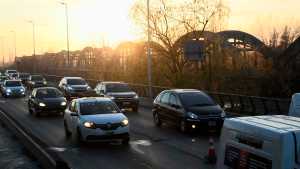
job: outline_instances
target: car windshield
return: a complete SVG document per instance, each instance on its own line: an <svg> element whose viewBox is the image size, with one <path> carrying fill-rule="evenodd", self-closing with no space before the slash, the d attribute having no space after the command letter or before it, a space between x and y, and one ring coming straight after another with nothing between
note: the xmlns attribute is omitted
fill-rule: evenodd
<svg viewBox="0 0 300 169"><path fill-rule="evenodd" d="M12 74L12 77L17 77L19 75L15 74Z"/></svg>
<svg viewBox="0 0 300 169"><path fill-rule="evenodd" d="M132 91L127 84L108 84L107 86L106 84L107 92L130 92Z"/></svg>
<svg viewBox="0 0 300 169"><path fill-rule="evenodd" d="M17 73L17 71L15 70L9 70L6 72L10 74L13 73Z"/></svg>
<svg viewBox="0 0 300 169"><path fill-rule="evenodd" d="M19 81L6 81L5 86L8 87L15 87L22 86L21 82Z"/></svg>
<svg viewBox="0 0 300 169"><path fill-rule="evenodd" d="M22 78L27 78L31 75L27 74L19 74L19 77Z"/></svg>
<svg viewBox="0 0 300 169"><path fill-rule="evenodd" d="M41 76L32 76L31 79L33 81L43 81L45 79Z"/></svg>
<svg viewBox="0 0 300 169"><path fill-rule="evenodd" d="M87 84L85 80L81 79L67 79L67 84L70 85L86 85Z"/></svg>
<svg viewBox="0 0 300 169"><path fill-rule="evenodd" d="M62 93L58 90L56 89L39 89L36 94L36 97L39 98L52 98L63 97Z"/></svg>
<svg viewBox="0 0 300 169"><path fill-rule="evenodd" d="M207 95L203 93L197 92L189 92L187 93L183 93L179 94L179 95L184 106L189 107L194 107L209 106L216 105L216 103Z"/></svg>
<svg viewBox="0 0 300 169"><path fill-rule="evenodd" d="M110 114L117 113L119 112L115 105L110 101L95 101L91 102L88 102L80 103L80 113L83 115L87 115L104 114Z"/></svg>

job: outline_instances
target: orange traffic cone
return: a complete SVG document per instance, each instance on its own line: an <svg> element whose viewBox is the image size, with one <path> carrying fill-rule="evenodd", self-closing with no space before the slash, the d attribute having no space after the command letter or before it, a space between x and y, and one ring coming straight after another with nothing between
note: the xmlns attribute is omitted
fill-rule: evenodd
<svg viewBox="0 0 300 169"><path fill-rule="evenodd" d="M205 157L206 162L211 164L215 164L217 160L215 149L214 145L214 141L213 138L210 138L209 140L209 144L208 153Z"/></svg>

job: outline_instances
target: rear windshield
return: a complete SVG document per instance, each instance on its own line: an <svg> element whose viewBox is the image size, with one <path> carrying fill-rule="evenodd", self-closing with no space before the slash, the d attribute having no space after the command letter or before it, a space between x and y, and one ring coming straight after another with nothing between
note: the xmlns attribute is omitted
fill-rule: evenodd
<svg viewBox="0 0 300 169"><path fill-rule="evenodd" d="M39 89L36 94L36 97L41 98L52 98L63 97L62 93L58 90L56 89Z"/></svg>
<svg viewBox="0 0 300 169"><path fill-rule="evenodd" d="M19 77L22 78L27 78L31 75L27 74L19 74Z"/></svg>
<svg viewBox="0 0 300 169"><path fill-rule="evenodd" d="M22 85L20 81L6 81L5 86L9 87L13 87L22 86Z"/></svg>
<svg viewBox="0 0 300 169"><path fill-rule="evenodd" d="M90 102L80 103L80 113L83 115L87 115L104 114L110 114L117 113L119 112L115 105L110 101L97 101L93 102Z"/></svg>
<svg viewBox="0 0 300 169"><path fill-rule="evenodd" d="M41 76L31 76L31 80L34 81L43 81L45 79Z"/></svg>
<svg viewBox="0 0 300 169"><path fill-rule="evenodd" d="M106 86L107 92L130 92L132 91L127 84L107 84Z"/></svg>
<svg viewBox="0 0 300 169"><path fill-rule="evenodd" d="M179 95L184 106L189 107L194 107L209 106L216 105L216 104L211 98L211 97L203 93L199 92L189 92L187 93L180 93Z"/></svg>
<svg viewBox="0 0 300 169"><path fill-rule="evenodd" d="M85 80L81 79L67 79L67 84L70 85L86 85L87 84Z"/></svg>

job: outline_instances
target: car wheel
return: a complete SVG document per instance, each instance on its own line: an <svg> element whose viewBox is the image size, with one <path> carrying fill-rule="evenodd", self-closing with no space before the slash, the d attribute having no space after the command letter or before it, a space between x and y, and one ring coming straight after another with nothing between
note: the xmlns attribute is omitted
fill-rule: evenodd
<svg viewBox="0 0 300 169"><path fill-rule="evenodd" d="M181 120L180 125L180 131L183 133L187 133L187 128L186 121L185 120Z"/></svg>
<svg viewBox="0 0 300 169"><path fill-rule="evenodd" d="M122 142L123 145L129 145L130 138L125 138L127 139L123 139Z"/></svg>
<svg viewBox="0 0 300 169"><path fill-rule="evenodd" d="M66 137L69 138L72 134L68 129L66 122L65 120L64 122L64 128Z"/></svg>
<svg viewBox="0 0 300 169"><path fill-rule="evenodd" d="M154 122L156 126L161 126L162 123L159 116L157 112L155 112L154 115L153 119L154 117Z"/></svg>
<svg viewBox="0 0 300 169"><path fill-rule="evenodd" d="M82 139L82 135L78 127L77 129L77 141L79 144L83 144L84 142L83 137Z"/></svg>

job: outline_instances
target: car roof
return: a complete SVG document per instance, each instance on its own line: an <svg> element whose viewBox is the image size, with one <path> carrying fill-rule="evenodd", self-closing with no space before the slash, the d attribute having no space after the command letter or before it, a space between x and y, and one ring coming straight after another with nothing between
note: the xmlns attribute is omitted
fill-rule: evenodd
<svg viewBox="0 0 300 169"><path fill-rule="evenodd" d="M168 92L183 93L192 93L190 92L204 93L203 91L195 89L169 89L171 90L166 90L163 92Z"/></svg>
<svg viewBox="0 0 300 169"><path fill-rule="evenodd" d="M112 100L106 97L83 97L85 98L81 98L75 99L75 100L80 103L85 103L99 101L110 101Z"/></svg>
<svg viewBox="0 0 300 169"><path fill-rule="evenodd" d="M36 90L43 90L50 89L59 90L57 88L53 87L38 87L40 88L36 88Z"/></svg>

